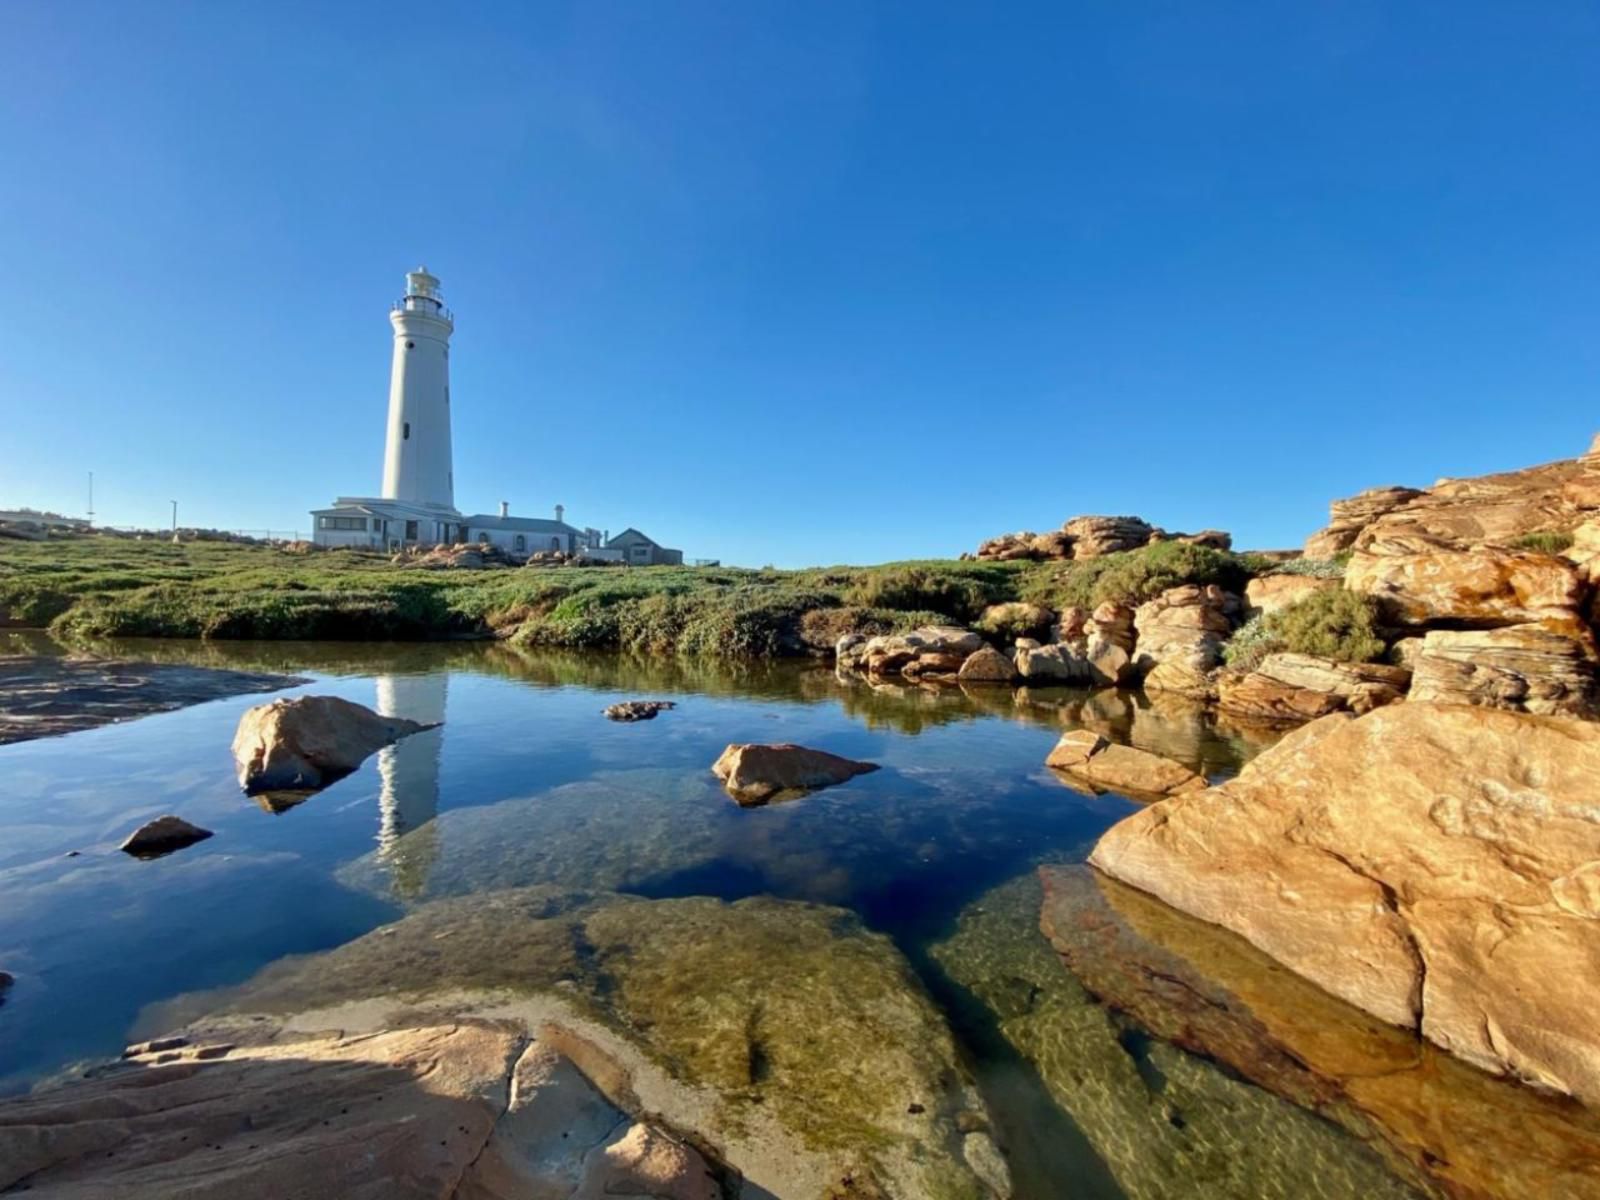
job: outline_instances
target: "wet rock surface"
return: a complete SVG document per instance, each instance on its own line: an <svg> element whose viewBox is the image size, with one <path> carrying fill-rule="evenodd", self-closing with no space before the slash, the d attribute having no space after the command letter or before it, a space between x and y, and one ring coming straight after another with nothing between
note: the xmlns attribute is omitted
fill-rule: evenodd
<svg viewBox="0 0 1600 1200"><path fill-rule="evenodd" d="M333 696L305 696L280 700L248 710L239 721L232 747L240 785L248 794L315 791L354 771L368 756L402 738L432 726L400 717L381 715L361 705Z"/></svg>
<svg viewBox="0 0 1600 1200"><path fill-rule="evenodd" d="M676 708L675 702L634 700L611 705L603 710L603 715L611 720L621 722L633 722L653 719L661 713Z"/></svg>
<svg viewBox="0 0 1600 1200"><path fill-rule="evenodd" d="M83 730L244 693L269 692L305 683L304 678L167 663L153 663L91 657L43 655L4 655L0 657L0 745Z"/></svg>
<svg viewBox="0 0 1600 1200"><path fill-rule="evenodd" d="M436 902L333 951L275 965L230 995L195 998L210 1014L189 1022L190 1042L237 1040L238 1032L265 1024L350 1029L359 1023L436 1025L445 1012L455 1021L509 1024L566 1055L612 1103L632 1114L647 1111L762 1189L745 1195L814 1196L850 1183L843 1194L980 1198L1007 1194L1003 1157L989 1157L989 1115L965 1074L942 1018L891 944L844 910L762 898L727 903L703 897L663 900L529 888Z"/></svg>
<svg viewBox="0 0 1600 1200"><path fill-rule="evenodd" d="M1175 761L1136 747L1114 743L1092 730L1076 730L1063 735L1046 759L1046 765L1101 790L1112 791L1134 798L1155 798L1205 788L1205 780L1187 767Z"/></svg>
<svg viewBox="0 0 1600 1200"><path fill-rule="evenodd" d="M1407 701L1355 719L1336 713L1292 733L1223 786L1170 798L1111 827L1089 859L1101 869L1194 915L1233 930L1305 977L1381 1019L1407 1027L1476 1065L1593 1102L1600 1099L1600 1036L1592 1019L1591 979L1600 978L1600 835L1594 779L1600 778L1600 726L1590 722Z"/></svg>
<svg viewBox="0 0 1600 1200"><path fill-rule="evenodd" d="M1076 981L1149 1034L1215 1060L1239 1076L1337 1124L1368 1144L1401 1177L1426 1194L1449 1197L1600 1196L1600 1116L1585 1107L1487 1075L1324 993L1229 932L1177 912L1155 900L1082 867L1046 867L1040 871L1045 890L1040 926ZM1400 1191L1392 1181L1378 1193Z"/></svg>

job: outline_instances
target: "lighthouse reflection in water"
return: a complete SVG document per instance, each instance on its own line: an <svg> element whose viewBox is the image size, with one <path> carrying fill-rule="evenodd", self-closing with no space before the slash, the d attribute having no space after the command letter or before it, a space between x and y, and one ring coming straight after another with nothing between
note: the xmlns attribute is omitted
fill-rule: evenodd
<svg viewBox="0 0 1600 1200"><path fill-rule="evenodd" d="M383 675L376 678L377 711L384 716L395 716L438 726L414 734L380 751L378 759L380 822L377 839L379 857L390 869L394 894L403 899L421 894L438 852L438 832L433 820L438 810L440 791L440 767L449 674L443 671L416 675Z"/></svg>

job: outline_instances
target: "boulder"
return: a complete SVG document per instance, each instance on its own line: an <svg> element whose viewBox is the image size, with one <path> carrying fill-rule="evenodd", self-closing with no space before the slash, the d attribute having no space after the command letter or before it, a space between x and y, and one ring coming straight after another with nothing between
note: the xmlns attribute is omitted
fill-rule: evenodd
<svg viewBox="0 0 1600 1200"><path fill-rule="evenodd" d="M1545 620L1572 621L1583 595L1583 584L1573 564L1558 556L1486 545L1458 549L1428 538L1383 536L1369 541L1352 555L1345 578L1345 587L1378 600L1387 619L1402 626L1426 626L1442 622L1489 627Z"/></svg>
<svg viewBox="0 0 1600 1200"><path fill-rule="evenodd" d="M1029 531L1000 535L982 542L978 548L975 557L980 560L1003 561L1035 560L1044 556L1036 541L1039 536Z"/></svg>
<svg viewBox="0 0 1600 1200"><path fill-rule="evenodd" d="M1487 709L1411 702L1379 709L1359 719L1336 713L1296 730L1222 786L1181 794L1125 819L1105 834L1090 857L1094 866L1180 909L1233 930L1296 972L1384 1021L1419 1030L1428 1039L1475 1065L1600 1103L1600 1028L1593 1020L1593 980L1600 977L1600 827L1595 815L1595 779L1600 777L1600 724Z"/></svg>
<svg viewBox="0 0 1600 1200"><path fill-rule="evenodd" d="M1042 646L1019 641L1014 660L1016 672L1024 682L1037 686L1080 684L1086 685L1090 682L1087 663L1081 653L1070 644L1059 643Z"/></svg>
<svg viewBox="0 0 1600 1200"><path fill-rule="evenodd" d="M1136 516L1079 516L1066 521L1061 529L1072 541L1072 554L1074 559L1088 559L1112 553L1140 548L1149 543L1155 528Z"/></svg>
<svg viewBox="0 0 1600 1200"><path fill-rule="evenodd" d="M1538 714L1595 717L1600 695L1593 642L1536 624L1526 624L1481 631L1437 630L1426 633L1416 663L1411 699L1417 701L1476 705Z"/></svg>
<svg viewBox="0 0 1600 1200"><path fill-rule="evenodd" d="M654 719L659 713L675 708L675 702L634 700L613 704L603 710L603 715L612 721L631 722Z"/></svg>
<svg viewBox="0 0 1600 1200"><path fill-rule="evenodd" d="M1232 538L1229 532L1211 529L1206 529L1193 534L1183 533L1175 533L1167 535L1167 540L1206 547L1222 551L1232 550Z"/></svg>
<svg viewBox="0 0 1600 1200"><path fill-rule="evenodd" d="M1056 624L1048 640L1061 643L1073 643L1084 637L1086 628L1092 614L1087 610L1077 607L1067 607L1059 613Z"/></svg>
<svg viewBox="0 0 1600 1200"><path fill-rule="evenodd" d="M167 814L150 820L131 833L118 848L136 858L147 859L163 856L213 836L213 832L197 826L175 815Z"/></svg>
<svg viewBox="0 0 1600 1200"><path fill-rule="evenodd" d="M987 645L981 634L956 626L925 626L906 633L874 636L862 642L846 645L843 638L835 653L839 667L874 675L910 674L914 676L927 672L955 673L967 657Z"/></svg>
<svg viewBox="0 0 1600 1200"><path fill-rule="evenodd" d="M1046 759L1046 766L1066 773L1097 788L1138 797L1157 797L1206 788L1205 780L1185 766L1156 754L1113 742L1090 730L1074 730L1063 735Z"/></svg>
<svg viewBox="0 0 1600 1200"><path fill-rule="evenodd" d="M386 717L342 698L327 696L306 696L279 700L249 709L240 719L232 745L240 786L250 793L283 790L317 790L356 769L370 754L408 735L433 726L398 717Z"/></svg>
<svg viewBox="0 0 1600 1200"><path fill-rule="evenodd" d="M1220 709L1243 719L1273 723L1305 721L1338 711L1361 713L1401 699L1412 676L1409 669L1393 665L1347 663L1310 655L1282 652L1270 655L1250 673L1224 671L1216 678Z"/></svg>
<svg viewBox="0 0 1600 1200"><path fill-rule="evenodd" d="M744 806L758 805L840 783L859 775L880 769L876 764L851 760L825 752L791 744L730 744L712 767L713 773L720 779L731 796Z"/></svg>
<svg viewBox="0 0 1600 1200"><path fill-rule="evenodd" d="M985 647L974 652L965 659L959 668L958 677L962 683L994 683L1009 684L1016 680L1017 672L1012 661L993 647Z"/></svg>
<svg viewBox="0 0 1600 1200"><path fill-rule="evenodd" d="M1239 598L1217 586L1191 584L1173 588L1136 608L1134 622L1137 638L1133 661L1135 669L1144 674L1146 688L1199 696L1207 695L1211 688L1210 674L1221 662L1222 648L1240 613Z"/></svg>
<svg viewBox="0 0 1600 1200"><path fill-rule="evenodd" d="M1081 624L1083 634L1091 640L1098 636L1114 643L1130 655L1134 651L1136 639L1134 623L1134 609L1127 605L1107 600L1096 607L1088 619Z"/></svg>
<svg viewBox="0 0 1600 1200"><path fill-rule="evenodd" d="M1291 574L1261 575L1248 581L1245 592L1245 608L1250 615L1271 613L1294 604L1319 591L1340 586L1340 580L1336 578Z"/></svg>

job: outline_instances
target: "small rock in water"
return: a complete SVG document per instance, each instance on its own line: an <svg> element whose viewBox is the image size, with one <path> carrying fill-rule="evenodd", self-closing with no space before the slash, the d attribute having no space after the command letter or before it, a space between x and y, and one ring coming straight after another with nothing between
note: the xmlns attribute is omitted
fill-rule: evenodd
<svg viewBox="0 0 1600 1200"><path fill-rule="evenodd" d="M611 705L602 711L608 719L621 722L631 722L654 719L660 712L675 708L675 702L634 700Z"/></svg>
<svg viewBox="0 0 1600 1200"><path fill-rule="evenodd" d="M136 857L144 859L159 857L213 836L212 832L194 825L174 815L166 814L149 821L136 830L121 844L120 849Z"/></svg>
<svg viewBox="0 0 1600 1200"><path fill-rule="evenodd" d="M240 786L250 795L274 791L315 792L354 771L372 753L405 737L433 726L395 716L386 716L335 696L303 696L283 699L248 710L241 718L232 744Z"/></svg>
<svg viewBox="0 0 1600 1200"><path fill-rule="evenodd" d="M763 804L775 798L787 798L842 782L858 775L878 770L878 764L856 761L794 744L730 744L711 769L741 806Z"/></svg>
<svg viewBox="0 0 1600 1200"><path fill-rule="evenodd" d="M14 976L5 971L0 971L0 1007L4 1004L6 995L11 987L14 983Z"/></svg>

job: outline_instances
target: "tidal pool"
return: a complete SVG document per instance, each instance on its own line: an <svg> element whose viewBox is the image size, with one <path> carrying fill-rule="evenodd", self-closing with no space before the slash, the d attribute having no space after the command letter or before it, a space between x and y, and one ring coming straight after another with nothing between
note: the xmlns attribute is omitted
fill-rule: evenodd
<svg viewBox="0 0 1600 1200"><path fill-rule="evenodd" d="M237 717L262 697L236 697L104 728L0 748L0 965L18 980L0 1007L0 1090L16 1091L77 1061L108 1055L182 1011L193 994L241 983L277 959L340 947L428 902L544 885L649 898L769 896L844 907L893 941L945 1017L997 1123L1019 1197L1415 1195L1370 1142L1210 1061L1152 1036L1069 974L1039 930L1039 866L1081 863L1101 831L1135 807L1129 800L1068 789L1042 763L1063 729L1087 726L1225 778L1273 739L1223 728L1198 707L1129 694L869 686L814 664L690 665L595 655L520 652L501 645L194 644L132 641L100 648L123 657L292 673L312 680L292 692L336 694L394 715L443 724L377 754L355 773L297 806L274 812L239 793L228 748ZM743 810L724 795L708 768L729 741L795 742L882 764L882 770L796 801ZM216 832L212 839L161 859L136 862L114 847L140 821L170 811ZM605 705L630 698L672 698L678 707L651 721L619 725L600 716Z"/></svg>

